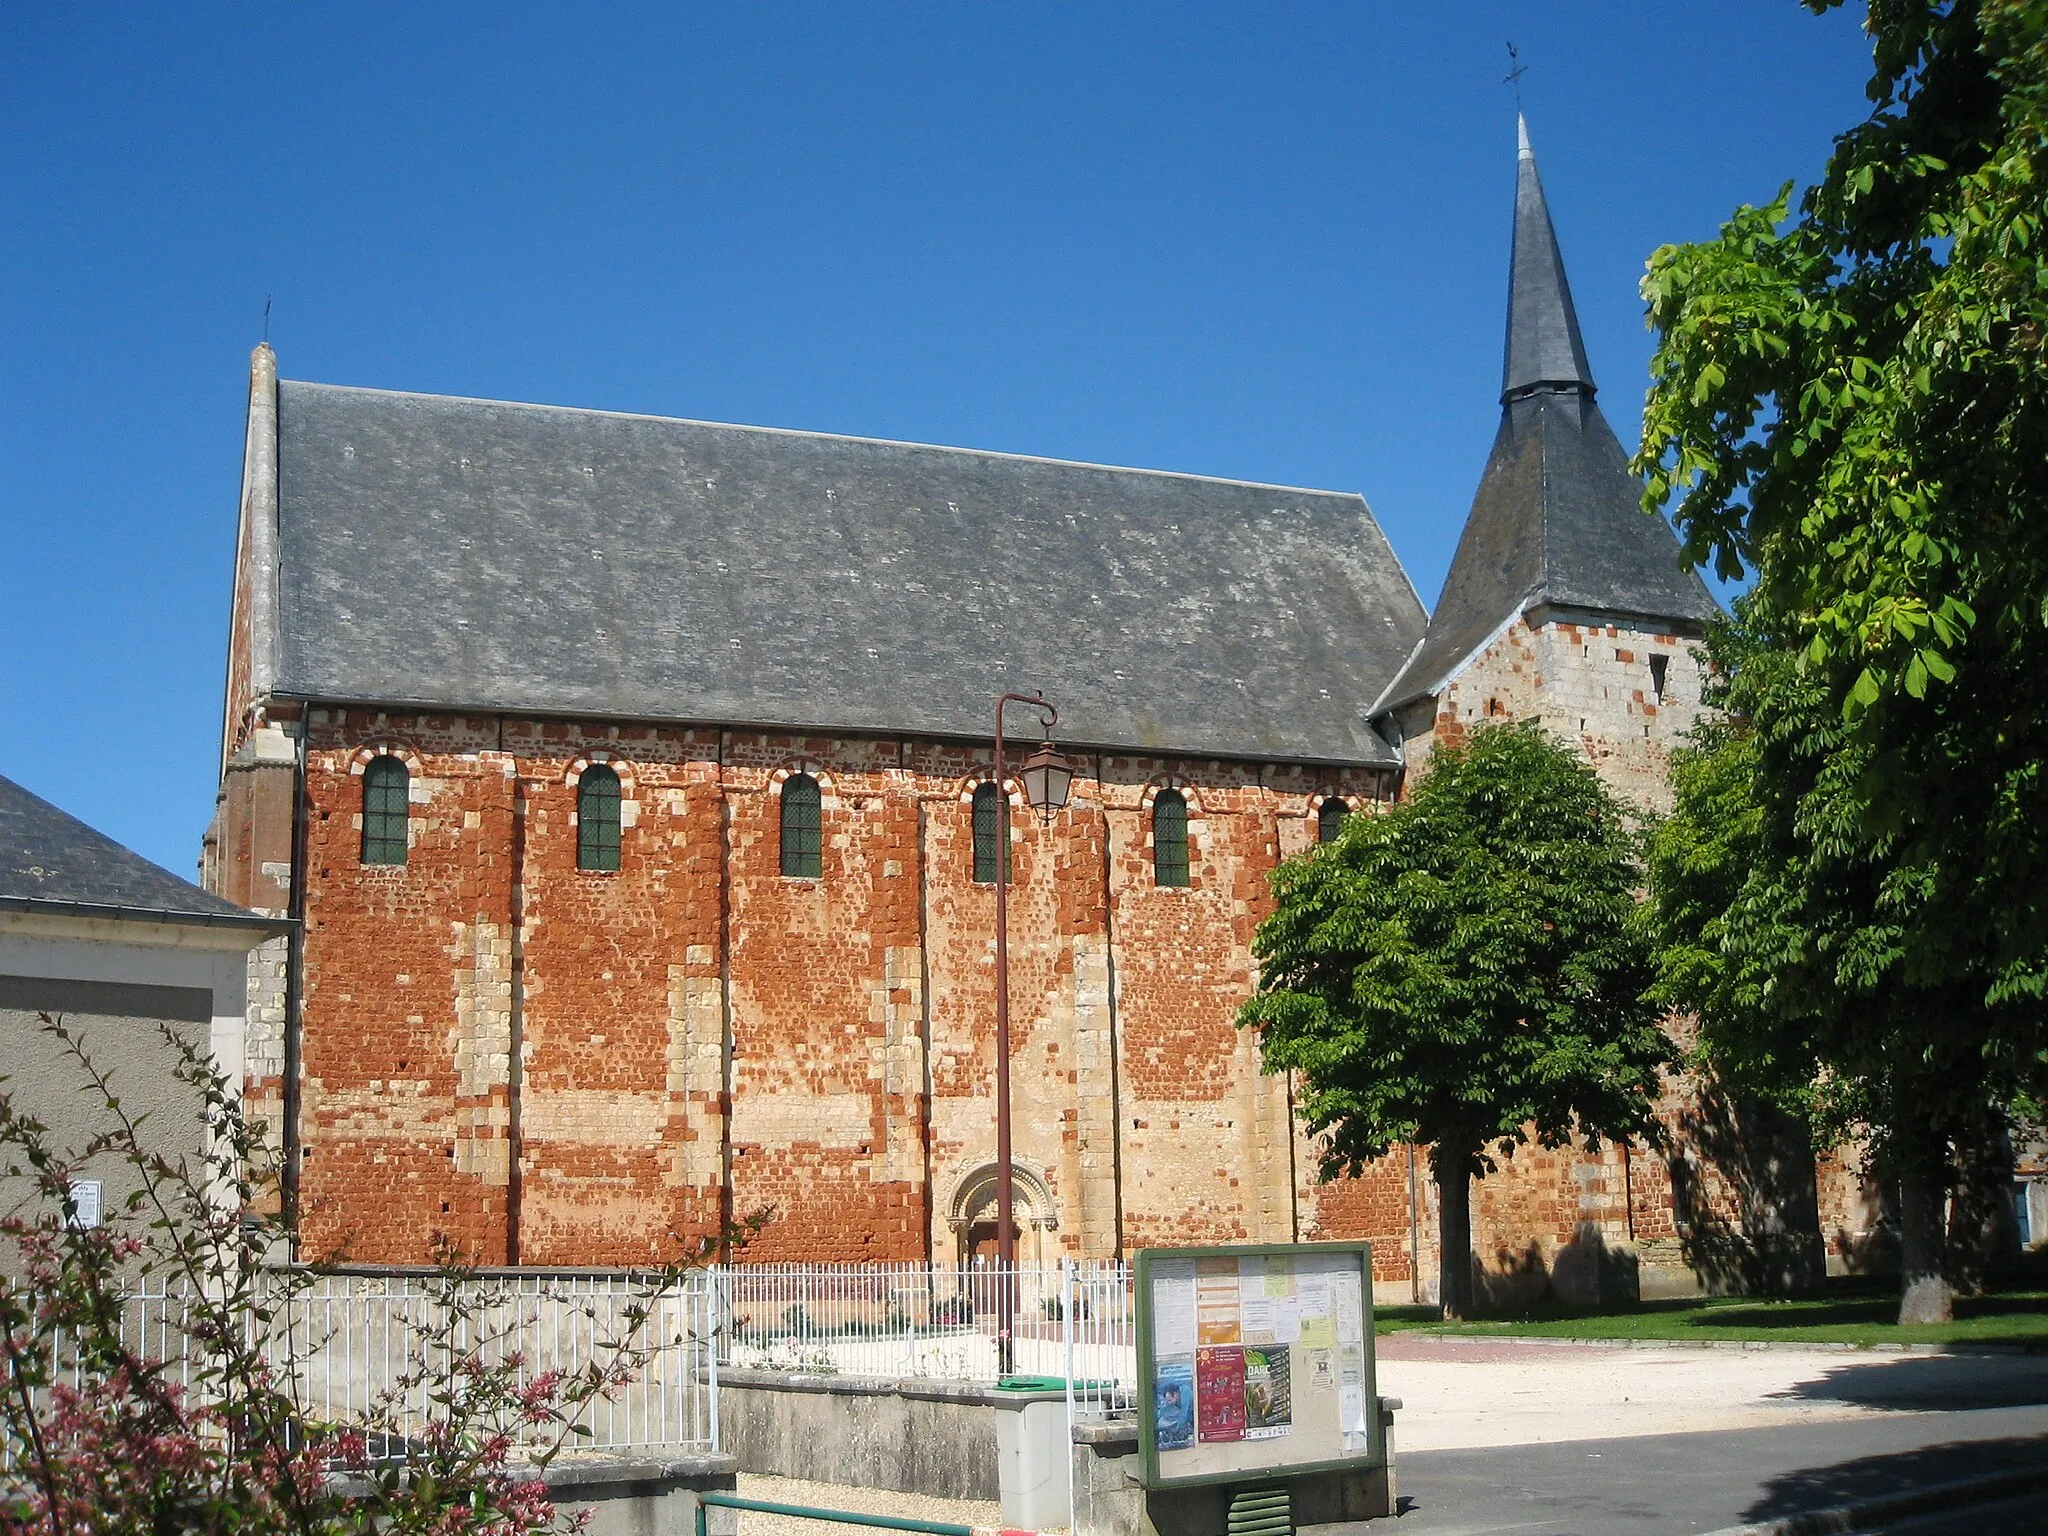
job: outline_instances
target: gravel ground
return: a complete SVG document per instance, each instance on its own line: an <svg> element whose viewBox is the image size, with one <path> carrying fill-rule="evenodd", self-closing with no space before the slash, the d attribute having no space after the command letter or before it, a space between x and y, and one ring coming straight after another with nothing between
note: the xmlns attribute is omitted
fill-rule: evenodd
<svg viewBox="0 0 2048 1536"><path fill-rule="evenodd" d="M919 1519L994 1527L999 1525L999 1505L992 1501L952 1500L741 1473L737 1491L743 1498L842 1509L865 1514L890 1514ZM873 1528L742 1511L739 1526L740 1536L831 1536Z"/></svg>
<svg viewBox="0 0 2048 1536"><path fill-rule="evenodd" d="M1379 1391L1405 1403L1396 1420L1396 1455L1741 1430L1822 1431L1828 1423L1887 1420L1856 1433L1913 1434L1910 1415L2048 1404L2048 1355L1923 1355L1835 1349L1718 1349L1544 1344L1408 1334L1378 1340ZM940 1499L742 1474L738 1490L747 1497L982 1526L997 1526L1000 1508L992 1502ZM740 1536L828 1536L860 1527L749 1513L742 1515Z"/></svg>
<svg viewBox="0 0 2048 1536"><path fill-rule="evenodd" d="M1905 1411L1947 1410L2048 1403L2048 1355L1912 1355L1879 1351L1774 1349L1754 1350L1538 1344L1402 1334L1378 1341L1378 1391L1404 1401L1396 1420L1396 1453L1798 1425Z"/></svg>

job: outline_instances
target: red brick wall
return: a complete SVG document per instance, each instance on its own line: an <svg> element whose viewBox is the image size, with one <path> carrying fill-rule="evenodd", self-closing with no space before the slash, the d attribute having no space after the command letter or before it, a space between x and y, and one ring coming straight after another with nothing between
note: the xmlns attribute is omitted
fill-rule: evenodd
<svg viewBox="0 0 2048 1536"><path fill-rule="evenodd" d="M315 726L308 775L306 950L302 1022L304 1250L314 1256L340 1252L362 1261L418 1261L438 1236L491 1261L506 1253L506 1080L480 1054L461 994L475 989L480 924L504 924L510 914L513 784L510 759L495 751L495 726L453 719L409 720L401 733L370 717ZM361 764L370 743L402 751L414 768L411 857L404 867L360 863Z"/></svg>
<svg viewBox="0 0 2048 1536"><path fill-rule="evenodd" d="M955 1259L963 1193L993 1160L993 887L972 881L971 796L988 754L944 744L313 711L309 731L303 1136L307 1250L389 1262L425 1259L438 1233L490 1261L599 1266L667 1258L732 1214L771 1214L752 1259ZM1369 1237L1382 1281L1409 1277L1407 1168L1400 1151L1354 1179L1318 1184L1314 1150L1291 1125L1287 1081L1259 1073L1255 1046L1232 1021L1252 982L1250 944L1277 860L1312 842L1314 809L1332 788L1368 805L1376 780L1215 763L1112 759L1083 762L1072 805L1049 825L1014 805L1010 936L1015 1153L1047 1198L1024 1206L1026 1256L1102 1255L1155 1243ZM1627 1227L1615 1159L1524 1155L1477 1191L1481 1246L1566 1241L1586 1224ZM359 861L361 766L376 751L399 751L414 769L413 845L405 868L364 868ZM576 779L597 759L620 772L626 810L619 872L576 869ZM814 882L780 875L780 781L801 769L823 786L824 877ZM1191 883L1183 890L1153 884L1149 801L1172 781L1190 802ZM1434 1196L1422 1169L1423 1270L1435 1269ZM512 1177L514 1012L524 1048L517 1086L518 1179Z"/></svg>

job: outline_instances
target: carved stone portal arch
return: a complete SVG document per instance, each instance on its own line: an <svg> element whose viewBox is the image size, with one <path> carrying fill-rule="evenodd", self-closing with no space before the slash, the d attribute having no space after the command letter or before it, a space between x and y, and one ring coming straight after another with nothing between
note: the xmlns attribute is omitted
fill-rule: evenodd
<svg viewBox="0 0 2048 1536"><path fill-rule="evenodd" d="M965 1268L979 1257L992 1263L996 1249L998 1188L996 1164L991 1160L962 1174L947 1205L947 1222L954 1236L957 1260ZM1017 1259L1022 1264L1047 1264L1057 1257L1054 1234L1058 1226L1057 1210L1050 1187L1042 1173L1013 1158L1011 1176L1012 1205Z"/></svg>

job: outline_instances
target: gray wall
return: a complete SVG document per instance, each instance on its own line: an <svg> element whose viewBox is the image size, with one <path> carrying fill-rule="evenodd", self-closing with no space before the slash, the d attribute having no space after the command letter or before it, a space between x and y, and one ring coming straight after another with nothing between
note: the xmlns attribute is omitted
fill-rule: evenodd
<svg viewBox="0 0 2048 1536"><path fill-rule="evenodd" d="M192 927L143 919L81 918L0 911L0 1073L17 1112L43 1121L59 1155L78 1150L110 1125L104 1101L88 1088L86 1074L41 1027L39 1013L58 1015L74 1031L131 1118L146 1118L140 1134L146 1147L173 1159L201 1155L205 1135L199 1095L173 1077L178 1053L162 1034L164 1026L210 1057L238 1093L243 1065L248 949L265 936L259 929ZM103 1180L103 1210L111 1217L140 1182L118 1155L104 1152L76 1171L78 1176ZM26 1179L6 1176L13 1159L0 1161L0 1210L19 1209L32 1190ZM0 1252L0 1272L13 1266L10 1256Z"/></svg>
<svg viewBox="0 0 2048 1536"><path fill-rule="evenodd" d="M58 1017L109 1082L126 1116L145 1120L141 1133L145 1146L172 1159L189 1158L196 1164L203 1149L203 1118L199 1096L173 1076L178 1053L160 1032L168 1026L187 1042L204 1049L211 1016L211 993L200 990L21 978L0 974L0 1062L5 1062L5 1090L18 1113L43 1121L58 1155L68 1157L116 1123L83 1067L42 1026L39 1011ZM79 1165L78 1175L103 1181L103 1210L110 1221L141 1179L118 1153L104 1152ZM35 1197L30 1179L5 1176L19 1158L0 1160L0 1210L27 1212Z"/></svg>
<svg viewBox="0 0 2048 1536"><path fill-rule="evenodd" d="M958 1499L993 1500L999 1498L994 1391L968 1384L847 1377L804 1377L764 1371L720 1371L720 1423L723 1448L744 1472Z"/></svg>

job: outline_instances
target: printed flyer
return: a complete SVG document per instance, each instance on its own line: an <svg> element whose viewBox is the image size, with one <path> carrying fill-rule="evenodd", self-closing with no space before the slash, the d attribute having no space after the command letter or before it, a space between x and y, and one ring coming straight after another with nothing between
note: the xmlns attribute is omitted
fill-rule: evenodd
<svg viewBox="0 0 2048 1536"><path fill-rule="evenodd" d="M1262 1349L1247 1348L1244 1352L1246 1419L1245 1439L1274 1439L1289 1434L1292 1427L1291 1359L1288 1346L1276 1346Z"/></svg>
<svg viewBox="0 0 2048 1536"><path fill-rule="evenodd" d="M1195 1442L1194 1402L1195 1398L1194 1367L1192 1354L1158 1359L1155 1370L1155 1431L1157 1448L1161 1451L1189 1449Z"/></svg>
<svg viewBox="0 0 2048 1536"><path fill-rule="evenodd" d="M1246 1429L1246 1359L1243 1347L1202 1347L1195 1356L1196 1408L1199 1442L1207 1444L1243 1441Z"/></svg>
<svg viewBox="0 0 2048 1536"><path fill-rule="evenodd" d="M1206 1258L1196 1261L1195 1298L1199 1342L1204 1345L1226 1345L1239 1343L1241 1339L1241 1295L1237 1266L1234 1260Z"/></svg>

